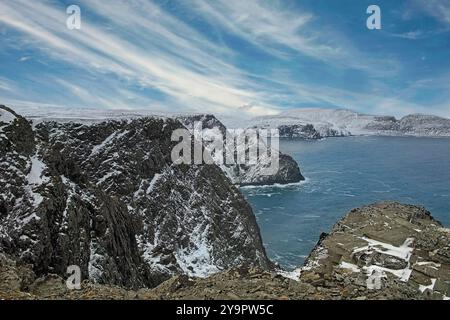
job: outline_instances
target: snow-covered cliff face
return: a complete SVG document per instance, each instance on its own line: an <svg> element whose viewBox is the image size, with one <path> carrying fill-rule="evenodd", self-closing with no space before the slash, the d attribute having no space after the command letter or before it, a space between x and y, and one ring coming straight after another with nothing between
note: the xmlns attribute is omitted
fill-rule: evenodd
<svg viewBox="0 0 450 320"><path fill-rule="evenodd" d="M349 128L354 126L355 114L344 110L314 109L300 109L296 110L290 110L276 116L255 117L251 122L251 127L279 128L283 130L279 130L286 133L281 136L289 138L291 136L300 138L315 139L330 136L337 136L350 135ZM296 135L289 132L288 128L292 128L292 131L299 131L305 133ZM365 121L365 119L359 119L359 121Z"/></svg>
<svg viewBox="0 0 450 320"><path fill-rule="evenodd" d="M414 114L403 117L399 122L400 131L406 134L424 136L450 136L450 119L448 119L431 115Z"/></svg>
<svg viewBox="0 0 450 320"><path fill-rule="evenodd" d="M450 136L450 119L427 115L416 114L406 116L399 120L391 116L380 116L360 114L351 110L341 109L293 109L276 116L258 117L250 121L250 127L273 128L279 128L282 137L291 138L299 138L314 139L333 136L360 135L401 135L424 136Z"/></svg>
<svg viewBox="0 0 450 320"><path fill-rule="evenodd" d="M172 130L183 127L179 121L162 117L147 117L130 120L103 121L94 124L41 122L32 127L29 122L6 107L0 106L0 250L32 265L37 275L52 273L65 275L67 266L80 265L84 277L98 282L136 288L156 285L173 274L181 273L193 276L204 276L238 265L253 265L267 269L271 265L265 254L257 223L250 207L241 194L216 165L173 165L170 155L174 144L171 140Z"/></svg>
<svg viewBox="0 0 450 320"><path fill-rule="evenodd" d="M235 184L243 186L246 185L265 185L295 183L305 179L302 175L296 161L291 157L278 151L278 155L278 170L272 174L265 174L265 171L270 167L271 163L270 154L265 152L260 153L258 160L255 164L226 164L221 161L215 161L230 180ZM227 135L227 128L213 115L206 114L204 115L183 116L177 117L190 131L202 130L204 136L220 134L226 139ZM243 145L237 145L236 150L240 148L246 149L242 152L248 153L250 148L261 142L258 138L247 140ZM228 131L228 137L236 138L236 132L232 132ZM209 147L206 138L205 147ZM234 147L230 153L234 154L235 150ZM213 159L216 160L213 154Z"/></svg>

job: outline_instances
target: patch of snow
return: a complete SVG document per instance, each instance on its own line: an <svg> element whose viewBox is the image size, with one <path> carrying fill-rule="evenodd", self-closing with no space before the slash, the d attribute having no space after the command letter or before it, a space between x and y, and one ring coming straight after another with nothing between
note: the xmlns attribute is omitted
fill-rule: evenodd
<svg viewBox="0 0 450 320"><path fill-rule="evenodd" d="M278 270L277 273L278 274L286 278L291 279L295 281L299 281L302 269L303 268L299 268L289 272L287 271L282 270Z"/></svg>
<svg viewBox="0 0 450 320"><path fill-rule="evenodd" d="M155 185L159 179L162 175L157 173L156 173L150 183L149 187L147 188L146 193L147 195L151 193Z"/></svg>
<svg viewBox="0 0 450 320"><path fill-rule="evenodd" d="M409 261L412 253L414 249L411 245L413 244L415 238L407 238L401 246L397 247L387 243L382 242L365 237L361 237L359 238L365 241L369 244L366 246L354 249L353 252L354 253L365 251L369 251L374 250L380 253L393 256L404 260L409 263L406 268L398 270L391 269L379 266L372 265L372 266L363 267L367 275L371 275L375 272L381 273L388 272L398 277L402 281L407 282L411 276L412 270Z"/></svg>
<svg viewBox="0 0 450 320"><path fill-rule="evenodd" d="M154 269L170 274L172 273L168 267L170 267L161 263L161 254L154 255L153 251L157 245L158 241L158 234L155 234L154 243L149 243L143 240L142 236L136 236L136 239L138 246L142 253L142 257L147 264L153 269Z"/></svg>
<svg viewBox="0 0 450 320"><path fill-rule="evenodd" d="M89 279L95 282L95 284L99 280L101 279L103 272L101 269L101 265L100 264L103 258L104 257L96 252L97 248L95 241L91 240L90 247L90 257L89 261L88 266Z"/></svg>
<svg viewBox="0 0 450 320"><path fill-rule="evenodd" d="M65 208L62 215L64 220L62 221L64 221L67 219L68 215L68 211L71 203L74 197L74 188L72 184L73 183L69 183L68 194L66 201ZM68 184L66 183L65 183L66 185Z"/></svg>
<svg viewBox="0 0 450 320"><path fill-rule="evenodd" d="M48 177L42 177L43 173L43 171L48 167L36 156L38 155L34 155L30 160L31 160L31 169L28 175L27 176L27 180L30 184L38 186L49 181Z"/></svg>
<svg viewBox="0 0 450 320"><path fill-rule="evenodd" d="M0 109L0 128L6 125L3 124L9 125L13 123L16 118L16 116L10 112L2 109Z"/></svg>
<svg viewBox="0 0 450 320"><path fill-rule="evenodd" d="M366 273L368 275L372 275L374 271L377 272L382 273L387 272L392 274L400 279L401 281L406 282L408 281L411 275L412 271L413 270L408 267L404 269L395 270L379 266L371 265L372 266L363 267L363 269Z"/></svg>
<svg viewBox="0 0 450 320"><path fill-rule="evenodd" d="M113 141L117 139L119 139L128 133L128 131L124 131L120 133L116 132L113 133L104 140L101 144L94 146L91 152L90 157L91 157L99 153L99 152Z"/></svg>
<svg viewBox="0 0 450 320"><path fill-rule="evenodd" d="M410 261L409 260L414 249L414 248L410 246L414 243L414 238L410 238L406 239L404 243L401 246L397 247L387 243L385 243L365 237L359 238L369 243L368 245L354 250L353 253L370 250L374 250L381 253L397 257L406 261Z"/></svg>
<svg viewBox="0 0 450 320"><path fill-rule="evenodd" d="M327 249L323 247L320 247L316 249L317 253L317 255L315 258L315 259L308 260L308 263L303 267L301 268L304 270L309 270L313 268L313 267L320 266L320 260L322 260L328 258L328 251Z"/></svg>
<svg viewBox="0 0 450 320"><path fill-rule="evenodd" d="M366 270L366 273L368 277L366 280L366 285L369 290L380 290L382 286L381 281L381 279L388 277L384 271L385 270L374 269L370 269L372 270Z"/></svg>
<svg viewBox="0 0 450 320"><path fill-rule="evenodd" d="M34 189L49 181L48 177L43 176L43 171L48 167L35 155L30 158L30 171L27 176L28 185L27 188L30 194L33 199L33 203L34 207L38 207L42 203L43 199L42 195L34 191Z"/></svg>
<svg viewBox="0 0 450 320"><path fill-rule="evenodd" d="M111 171L106 174L101 178L100 178L96 184L99 185L101 184L110 178L114 176L116 176L120 174L121 174L121 172L116 170L112 170L114 171Z"/></svg>
<svg viewBox="0 0 450 320"><path fill-rule="evenodd" d="M426 291L424 290L430 289L428 290L433 290L436 283L437 279L433 279L435 278L431 279L432 284L428 286L421 285L420 284L419 289L422 293Z"/></svg>
<svg viewBox="0 0 450 320"><path fill-rule="evenodd" d="M41 218L38 216L34 212L25 217L20 220L20 224L23 226L27 224L32 221L36 220L40 220Z"/></svg>
<svg viewBox="0 0 450 320"><path fill-rule="evenodd" d="M349 263L342 261L339 266L339 268L350 270L353 272L358 273L361 271L359 267L358 266L351 263Z"/></svg>
<svg viewBox="0 0 450 320"><path fill-rule="evenodd" d="M201 226L196 226L191 235L191 241L192 243L189 247L178 250L175 254L178 264L183 271L185 273L190 276L204 278L220 271L215 264L211 255L213 250L211 245L207 238L208 231L209 227L207 225L202 232Z"/></svg>
<svg viewBox="0 0 450 320"><path fill-rule="evenodd" d="M433 262L425 261L421 261L423 262L417 262L416 264L420 266L427 265L429 265L434 268L440 268L441 266L441 264Z"/></svg>
<svg viewBox="0 0 450 320"><path fill-rule="evenodd" d="M41 194L37 193L38 192L31 191L30 193L33 199L33 205L35 208L39 206L43 201L44 199Z"/></svg>

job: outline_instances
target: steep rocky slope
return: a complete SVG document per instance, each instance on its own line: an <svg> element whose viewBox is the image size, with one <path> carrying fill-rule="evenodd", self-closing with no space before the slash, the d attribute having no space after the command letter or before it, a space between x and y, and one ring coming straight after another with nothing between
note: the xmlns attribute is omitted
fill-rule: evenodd
<svg viewBox="0 0 450 320"><path fill-rule="evenodd" d="M62 278L50 275L36 279L32 270L27 265L19 264L0 254L0 298L13 299L212 299L356 299L429 299L448 300L450 295L450 229L444 229L424 208L396 203L379 203L351 211L338 222L330 233L323 235L304 266L292 272L276 271L268 271L260 268L240 267L218 273L206 278L194 278L183 275L175 276L152 290L128 291L120 287L99 285L84 281L81 290L68 290Z"/></svg>
<svg viewBox="0 0 450 320"><path fill-rule="evenodd" d="M275 116L268 116L255 118L250 121L250 127L267 128L279 128L281 137L290 138L319 139L325 137L329 137L353 135L382 135L405 136L450 136L450 119L429 115L415 114L406 116L398 120L392 116L381 116L361 114L351 110L343 109L292 109Z"/></svg>
<svg viewBox="0 0 450 320"><path fill-rule="evenodd" d="M147 117L130 120L105 121L94 124L41 122L34 127L25 119L4 106L0 106L0 251L11 256L20 263L31 265L36 276L53 273L65 276L67 265L80 265L83 277L95 282L136 288L155 286L172 275L181 273L193 276L203 276L239 265L252 265L267 269L271 264L266 257L255 218L250 207L240 193L216 165L173 166L170 155L172 149L171 134L175 128L184 128L178 120L161 117Z"/></svg>

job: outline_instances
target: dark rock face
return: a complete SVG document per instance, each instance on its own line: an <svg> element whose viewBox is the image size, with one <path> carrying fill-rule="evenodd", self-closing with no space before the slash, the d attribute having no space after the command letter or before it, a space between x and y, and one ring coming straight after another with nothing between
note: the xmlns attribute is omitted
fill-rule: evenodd
<svg viewBox="0 0 450 320"><path fill-rule="evenodd" d="M175 143L171 141L172 130L183 127L178 120L152 117L92 124L44 122L33 126L26 120L2 105L0 121L0 222L0 250L22 263L30 264L38 277L52 272L64 276L68 265L80 265L83 277L95 282L135 288L155 286L172 275L181 273L193 276L203 276L239 265L257 266L266 269L271 267L264 250L256 221L251 209L240 193L215 165L178 166L171 163L170 153Z"/></svg>
<svg viewBox="0 0 450 320"><path fill-rule="evenodd" d="M385 116L378 116L374 117L373 121L366 125L365 129L369 131L380 132L398 132L400 129L399 123L395 117Z"/></svg>
<svg viewBox="0 0 450 320"><path fill-rule="evenodd" d="M290 156L279 152L279 169L275 174L265 175L260 173L269 166L269 162L260 161L254 165L244 164L229 164L217 163L226 175L234 184L242 186L253 185L262 185L285 184L299 182L305 180L300 171L299 164ZM226 141L227 128L216 118L212 115L207 115L181 116L176 119L181 121L186 127L192 131L196 130L194 123L201 124L203 130L215 130L221 133ZM313 127L306 127L305 132L309 135L317 135ZM247 153L250 145L258 143L257 139L254 141L248 141L246 148ZM280 137L284 137L283 136L280 130Z"/></svg>

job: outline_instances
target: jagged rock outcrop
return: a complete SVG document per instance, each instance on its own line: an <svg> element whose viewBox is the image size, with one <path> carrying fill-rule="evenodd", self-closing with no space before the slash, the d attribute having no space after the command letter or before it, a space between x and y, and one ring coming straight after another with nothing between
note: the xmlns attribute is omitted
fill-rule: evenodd
<svg viewBox="0 0 450 320"><path fill-rule="evenodd" d="M362 297L376 299L411 299L422 298L447 299L450 295L450 229L446 229L431 216L430 212L421 207L389 202L376 204L352 210L334 226L330 234L324 234L308 258L300 272L300 280L322 288L333 296L345 298L353 298Z"/></svg>
<svg viewBox="0 0 450 320"><path fill-rule="evenodd" d="M270 167L271 161L269 154L260 155L256 164L228 164L223 161L216 161L216 163L233 183L241 186L252 185L266 185L296 183L305 180L300 171L298 164L291 156L275 151L279 153L279 157L278 170L273 174L260 174L268 167ZM212 136L220 133L223 137L226 145L227 137L232 137L235 139L237 134L229 131L227 136L227 129L217 118L212 115L201 115L181 116L177 117L187 128L193 132L202 130L203 135ZM257 138L247 140L245 147L245 153L248 153L251 146L262 142ZM205 147L209 148L207 142ZM236 149L232 149L233 154ZM223 153L226 153L226 148Z"/></svg>
<svg viewBox="0 0 450 320"><path fill-rule="evenodd" d="M175 274L187 274L193 276L203 276L240 265L253 265L265 269L272 267L263 248L258 226L250 206L216 165L173 165L170 154L175 143L170 140L173 129L184 128L178 120L161 117L144 117L131 120L107 121L92 124L74 123L40 122L33 127L31 123L8 108L0 105L0 251L10 256L19 263L31 265L37 277L52 273L64 276L68 265L81 266L83 277L95 282L135 288L152 287Z"/></svg>

